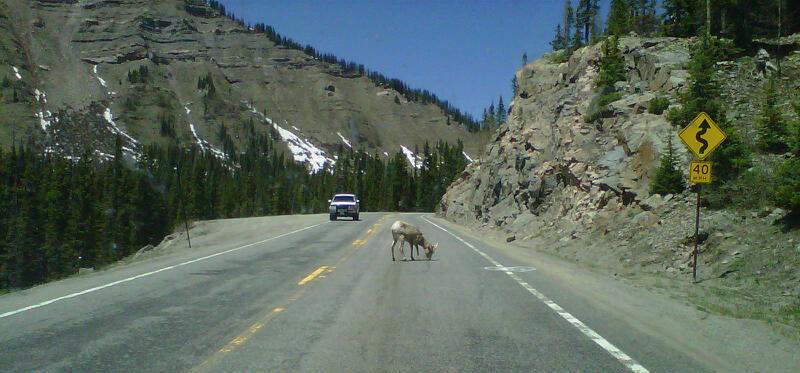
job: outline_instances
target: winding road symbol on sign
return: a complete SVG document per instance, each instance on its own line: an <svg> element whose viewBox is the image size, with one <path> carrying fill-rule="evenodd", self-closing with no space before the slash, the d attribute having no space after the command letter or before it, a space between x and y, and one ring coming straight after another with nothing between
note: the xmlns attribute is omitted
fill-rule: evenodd
<svg viewBox="0 0 800 373"><path fill-rule="evenodd" d="M708 122L704 120L699 126L700 130L701 131L698 131L695 137L697 141L702 145L699 149L699 153L703 155L708 147L708 142L704 139L702 137L711 127L708 123Z"/></svg>
<svg viewBox="0 0 800 373"><path fill-rule="evenodd" d="M679 133L680 138L695 156L698 160L702 160L706 158L726 139L726 135L706 113L700 113L696 118Z"/></svg>

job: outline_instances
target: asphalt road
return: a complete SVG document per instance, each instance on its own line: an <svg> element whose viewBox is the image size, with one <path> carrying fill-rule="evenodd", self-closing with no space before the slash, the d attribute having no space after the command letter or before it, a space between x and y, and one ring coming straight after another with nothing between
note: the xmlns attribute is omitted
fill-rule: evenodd
<svg viewBox="0 0 800 373"><path fill-rule="evenodd" d="M327 222L327 215L278 217L209 222L194 229L193 250L181 240L160 256L22 291L0 296L0 370L7 372L171 372L182 371L205 372L470 372L635 371L694 372L719 370L719 365L636 325L631 315L604 310L574 286L581 272L553 270L561 264L541 262L548 270L523 262L431 215L367 213L358 221ZM391 262L389 225L398 218L416 224L440 249L431 260Z"/></svg>

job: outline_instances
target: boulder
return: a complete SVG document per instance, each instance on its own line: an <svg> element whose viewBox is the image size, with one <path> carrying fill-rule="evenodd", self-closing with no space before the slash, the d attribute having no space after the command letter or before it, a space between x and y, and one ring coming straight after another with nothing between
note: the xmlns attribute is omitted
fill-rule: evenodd
<svg viewBox="0 0 800 373"><path fill-rule="evenodd" d="M650 211L655 210L662 206L665 202L663 198L658 194L654 194L644 200L639 203L639 204L642 209L646 211Z"/></svg>

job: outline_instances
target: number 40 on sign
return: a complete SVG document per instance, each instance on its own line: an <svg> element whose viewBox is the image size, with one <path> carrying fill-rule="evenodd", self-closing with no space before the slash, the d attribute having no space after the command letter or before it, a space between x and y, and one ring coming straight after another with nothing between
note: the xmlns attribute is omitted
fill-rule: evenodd
<svg viewBox="0 0 800 373"><path fill-rule="evenodd" d="M711 183L712 179L712 166L711 162L705 161L690 161L690 181L695 184L707 184Z"/></svg>

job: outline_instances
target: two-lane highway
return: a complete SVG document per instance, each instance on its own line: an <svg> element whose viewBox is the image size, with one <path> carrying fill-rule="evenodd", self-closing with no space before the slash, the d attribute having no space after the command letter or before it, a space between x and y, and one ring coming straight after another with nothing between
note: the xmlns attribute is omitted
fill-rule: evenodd
<svg viewBox="0 0 800 373"><path fill-rule="evenodd" d="M362 214L361 222L331 221L320 215L244 219L201 223L194 231L193 250L178 242L163 256L6 295L0 297L0 368L8 372L53 371L107 372L138 371L251 372L256 371L345 372L617 371L621 372L747 370L745 365L715 361L682 348L634 324L635 315L612 311L593 299L603 294L582 294L584 277L580 270L552 271L561 264L520 260L447 222L429 214ZM428 239L440 245L433 261L391 262L389 225L398 218L420 226ZM586 284L600 283L591 274Z"/></svg>
<svg viewBox="0 0 800 373"><path fill-rule="evenodd" d="M340 255L351 247L354 239L381 217L375 215L365 216L361 222L328 222L325 216L313 216L242 219L201 226L193 239L193 249L187 249L185 241L173 245L173 254L142 262L46 285L0 297L0 363L3 371L94 371L101 372L160 371L185 371L194 367L219 348L221 343L236 334L242 326L257 318L267 305L281 303L296 291L298 281L314 269Z"/></svg>

